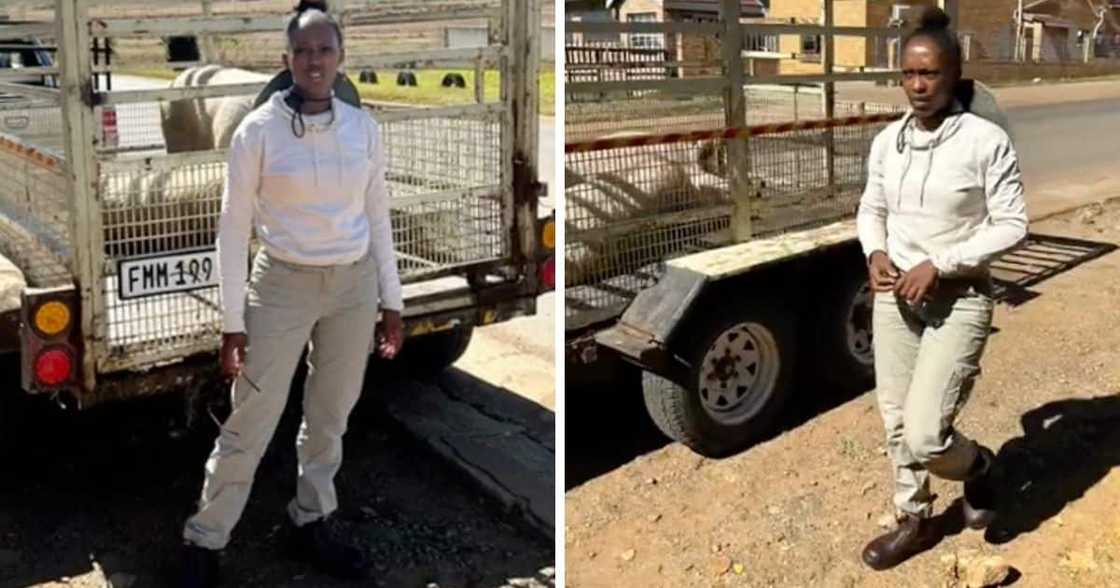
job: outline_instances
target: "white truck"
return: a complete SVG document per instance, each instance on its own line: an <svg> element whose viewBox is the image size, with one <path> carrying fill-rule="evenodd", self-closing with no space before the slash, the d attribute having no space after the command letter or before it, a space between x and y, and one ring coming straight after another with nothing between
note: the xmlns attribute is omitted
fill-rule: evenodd
<svg viewBox="0 0 1120 588"><path fill-rule="evenodd" d="M23 384L0 389L0 432L7 448L19 422L18 408L31 399L49 398L79 410L108 402L171 392L196 392L213 382L221 324L214 243L226 157L222 148L168 154L160 128L160 102L258 94L263 82L171 88L114 90L106 79L116 69L103 49L110 39L156 40L181 35L281 35L288 15L192 12L176 5L177 16L133 18L91 15L92 0L57 0L49 21L0 24L0 38L47 38L57 49L57 62L0 71L0 91L13 98L0 107L0 115L18 123L0 133L0 357L18 361ZM455 68L477 73L467 103L442 108L362 103L382 126L387 146L393 228L405 294L406 345L400 360L424 372L448 366L464 351L474 327L534 313L537 296L551 287L550 219L538 219L537 149L539 0L463 1L445 10L447 2L396 4L336 12L350 39L362 28L441 19L486 19L492 30L490 45L478 48L363 52L361 42L348 45L346 71L355 76L360 69ZM483 92L485 74L500 76L501 93L496 100ZM58 77L58 87L22 85L28 75Z"/></svg>
<svg viewBox="0 0 1120 588"><path fill-rule="evenodd" d="M642 392L650 417L664 433L706 456L727 456L774 432L786 402L814 392L798 388L797 379L808 372L826 372L845 384L866 383L872 375L870 304L865 265L856 239L854 215L866 176L865 161L874 134L902 114L895 108L835 102L834 82L897 80L897 71L835 71L835 37L855 38L869 54L899 33L899 28L834 27L831 0L823 0L820 25L740 21L740 0L721 0L719 18L652 22L567 22L568 38L598 39L567 51L582 58L566 62L566 125L570 131L565 158L565 242L566 364L569 399L618 386L572 387L580 378L635 365L642 370ZM801 46L777 40L821 39L819 55L748 51L749 47ZM809 73L780 74L773 65L778 59L796 63ZM814 93L802 92L806 85L818 86L815 116L800 120ZM658 59L650 59L650 46L662 48Z"/></svg>

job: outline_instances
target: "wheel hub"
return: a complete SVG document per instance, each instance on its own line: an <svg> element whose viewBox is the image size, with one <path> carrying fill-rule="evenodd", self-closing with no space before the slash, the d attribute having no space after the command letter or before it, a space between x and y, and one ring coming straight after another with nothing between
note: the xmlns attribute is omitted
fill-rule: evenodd
<svg viewBox="0 0 1120 588"><path fill-rule="evenodd" d="M777 379L779 360L777 346L770 331L756 323L744 323L723 331L713 342L704 357L698 389L703 409L716 420L727 425L739 423L749 418L761 408L769 398Z"/></svg>
<svg viewBox="0 0 1120 588"><path fill-rule="evenodd" d="M874 356L872 342L872 327L873 297L869 286L864 284L856 294L851 305L846 323L846 341L851 355L862 364L869 366L874 364Z"/></svg>

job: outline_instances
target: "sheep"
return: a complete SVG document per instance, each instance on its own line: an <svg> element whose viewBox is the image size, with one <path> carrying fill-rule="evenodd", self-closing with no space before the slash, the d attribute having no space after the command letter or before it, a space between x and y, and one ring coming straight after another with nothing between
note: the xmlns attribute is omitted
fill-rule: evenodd
<svg viewBox="0 0 1120 588"><path fill-rule="evenodd" d="M214 243L223 179L209 174L202 174L196 168L182 167L173 169L148 171L134 176L109 176L103 182L101 188L105 249L108 256L119 258L146 255L178 250L208 247Z"/></svg>
<svg viewBox="0 0 1120 588"><path fill-rule="evenodd" d="M161 103L161 125L168 153L220 149L228 147L233 134L239 124L252 109L254 95L240 95L209 98L187 98ZM184 88L254 82L268 82L270 76L235 68L228 68L216 65L205 65L188 68L178 75L171 84L171 88Z"/></svg>
<svg viewBox="0 0 1120 588"><path fill-rule="evenodd" d="M709 236L704 229L686 221L669 224L658 224L656 229L672 232L673 251L651 246L651 233L654 229L654 219L668 214L705 208L729 202L724 179L710 171L713 166L700 157L695 161L682 161L666 148L643 147L642 165L602 172L586 173L580 168L566 168L566 231L571 235L603 229L629 221L648 221L632 227L631 233L571 242L565 254L565 273L567 286L591 284L629 273L703 243Z"/></svg>

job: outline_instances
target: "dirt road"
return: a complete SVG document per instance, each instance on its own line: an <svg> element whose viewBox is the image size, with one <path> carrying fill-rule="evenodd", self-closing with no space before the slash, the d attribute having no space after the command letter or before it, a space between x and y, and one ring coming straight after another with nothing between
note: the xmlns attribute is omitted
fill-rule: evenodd
<svg viewBox="0 0 1120 588"><path fill-rule="evenodd" d="M32 420L38 435L28 439L20 461L6 464L0 477L0 588L76 586L102 588L109 577L115 588L171 586L178 560L179 530L196 499L213 429L194 435L167 434L177 400L141 403L73 417L41 415ZM440 459L418 445L380 412L376 396L406 387L401 384L370 384L351 420L345 448L347 456L338 478L342 519L377 564L377 580L361 585L394 587L493 587L505 585L508 578L531 578L553 563L552 544L504 512ZM297 422L295 389L288 413L260 467L249 506L224 557L228 586L307 587L345 586L287 557L284 538L285 505L294 491L295 458L293 444ZM18 381L18 375L5 370L4 382Z"/></svg>
<svg viewBox="0 0 1120 588"><path fill-rule="evenodd" d="M702 458L678 444L666 445L637 414L636 404L610 404L601 400L627 391L597 394L596 410L578 411L569 393L568 434L569 483L584 482L567 493L566 523L567 585L576 588L616 586L917 586L963 586L958 576L981 555L1000 555L1015 568L1016 587L1120 586L1120 475L1112 470L1120 461L1120 330L1120 253L1109 252L1120 239L1120 204L1074 212L1032 226L1032 234L1072 237L1080 242L1043 238L1035 257L1068 256L1058 268L1025 267L1027 287L1008 290L995 315L995 328L983 365L984 373L957 426L1000 452L1001 498L1007 509L986 534L962 529L959 484L935 483L936 508L948 535L932 550L889 572L872 573L859 562L859 552L890 508L890 477L880 419L869 393L847 398L820 384L803 384L786 432L736 456L720 461Z"/></svg>

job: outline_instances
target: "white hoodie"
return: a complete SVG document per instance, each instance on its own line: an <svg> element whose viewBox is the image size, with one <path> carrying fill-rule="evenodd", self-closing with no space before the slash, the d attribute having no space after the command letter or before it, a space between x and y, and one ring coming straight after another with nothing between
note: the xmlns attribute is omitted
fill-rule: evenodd
<svg viewBox="0 0 1120 588"><path fill-rule="evenodd" d="M934 132L922 130L911 113L886 127L873 141L868 162L868 179L857 214L858 236L866 256L877 250L884 251L898 268L905 272L929 258L942 277L987 276L987 266L995 256L1019 243L1026 236L1028 222L1018 161L1009 135L997 125L970 112L961 112L959 105Z"/></svg>
<svg viewBox="0 0 1120 588"><path fill-rule="evenodd" d="M253 227L268 255L291 263L315 266L341 265L356 262L369 252L378 267L380 300L382 309L402 310L403 303L391 231L389 196L386 185L386 156L379 126L364 112L336 98L332 101L334 112L303 116L307 131L299 138L292 131L292 111L284 101L288 92L278 92L241 122L231 141L217 243L220 269L224 332L244 332L244 310L249 236Z"/></svg>

